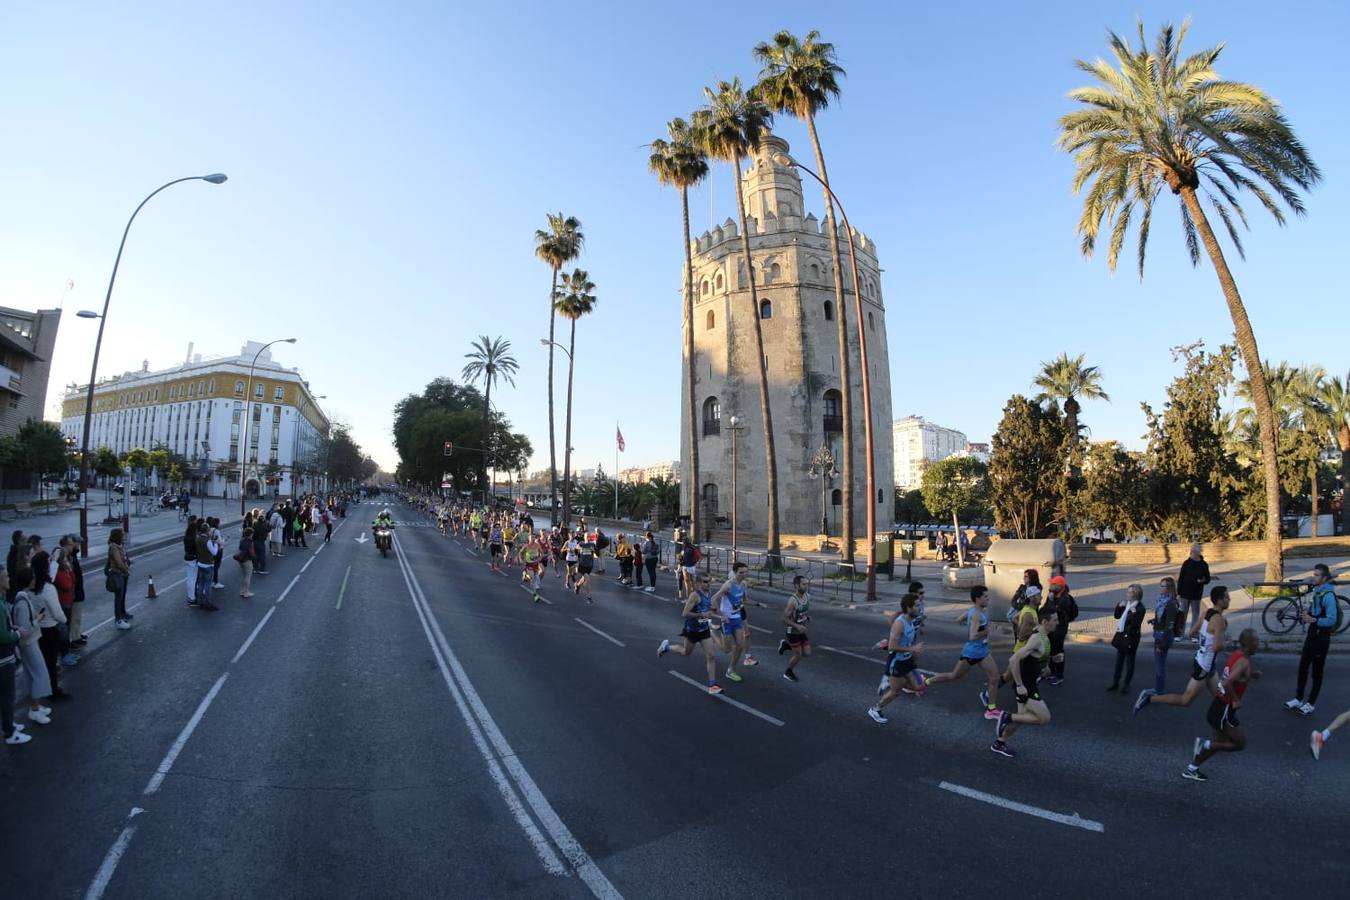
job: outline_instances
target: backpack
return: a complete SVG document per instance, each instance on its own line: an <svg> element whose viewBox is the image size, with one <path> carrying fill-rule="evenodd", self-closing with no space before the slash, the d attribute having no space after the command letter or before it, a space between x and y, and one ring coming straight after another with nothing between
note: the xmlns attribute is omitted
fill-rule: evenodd
<svg viewBox="0 0 1350 900"><path fill-rule="evenodd" d="M1078 605L1072 595L1066 592L1065 597L1065 602L1063 606L1066 622L1072 622L1078 617L1079 613Z"/></svg>
<svg viewBox="0 0 1350 900"><path fill-rule="evenodd" d="M701 553L698 547L696 545L692 551L692 559L694 564L696 565L700 562L701 558Z"/></svg>
<svg viewBox="0 0 1350 900"><path fill-rule="evenodd" d="M596 543L596 549L603 550L610 546L610 539L600 531L597 536Z"/></svg>

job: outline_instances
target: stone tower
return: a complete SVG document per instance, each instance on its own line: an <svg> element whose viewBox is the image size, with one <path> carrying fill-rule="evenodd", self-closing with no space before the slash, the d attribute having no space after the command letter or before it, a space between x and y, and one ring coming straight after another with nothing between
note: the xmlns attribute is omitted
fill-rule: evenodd
<svg viewBox="0 0 1350 900"><path fill-rule="evenodd" d="M707 526L730 517L733 467L730 417L738 418L735 459L738 527L741 535L764 535L767 530L767 477L752 315L760 318L767 364L778 470L780 526L783 549L814 549L822 518L822 479L807 472L821 445L828 445L842 474L841 390L851 390L854 439L854 535L865 538L867 496L862 392L856 320L847 242L840 225L852 384L840 385L836 308L828 240L816 215L805 212L802 182L796 169L773 162L774 152L789 153L786 141L767 135L753 155L751 168L742 175L752 261L760 309L753 309L737 222L731 218L698 238L693 249L695 387L700 448L700 485L682 484L685 505L695 490ZM891 398L885 312L880 291L880 270L873 241L854 230L871 375L873 429L878 530L889 526L893 518L893 464L890 438ZM824 509L833 535L840 535L842 511L841 475L826 488ZM682 416L681 463L688 463L687 416Z"/></svg>

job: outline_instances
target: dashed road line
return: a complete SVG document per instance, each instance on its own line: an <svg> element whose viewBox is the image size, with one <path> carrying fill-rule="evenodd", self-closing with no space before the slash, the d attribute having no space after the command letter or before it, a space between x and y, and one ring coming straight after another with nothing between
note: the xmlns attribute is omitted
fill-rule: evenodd
<svg viewBox="0 0 1350 900"><path fill-rule="evenodd" d="M937 786L941 789L972 799L1060 824L1098 833L1104 833L1104 825L1099 822L1082 818L1076 813L1070 815L1054 812L944 781Z"/></svg>
<svg viewBox="0 0 1350 900"><path fill-rule="evenodd" d="M532 588L522 584L517 585L520 589L538 597L539 601L549 605L553 605L551 601L546 598L542 593L536 593Z"/></svg>
<svg viewBox="0 0 1350 900"><path fill-rule="evenodd" d="M349 565L346 570L337 600L335 609L340 610L348 581L348 578L350 574L351 566Z"/></svg>
<svg viewBox="0 0 1350 900"><path fill-rule="evenodd" d="M710 695L715 699L729 704L741 710L757 717L775 726L782 727L785 723L781 720L762 712L739 701L727 697L725 693ZM693 686L706 693L707 686L674 670L667 670L669 674Z"/></svg>
<svg viewBox="0 0 1350 900"><path fill-rule="evenodd" d="M574 621L621 648L625 648L627 645L578 617L574 617Z"/></svg>

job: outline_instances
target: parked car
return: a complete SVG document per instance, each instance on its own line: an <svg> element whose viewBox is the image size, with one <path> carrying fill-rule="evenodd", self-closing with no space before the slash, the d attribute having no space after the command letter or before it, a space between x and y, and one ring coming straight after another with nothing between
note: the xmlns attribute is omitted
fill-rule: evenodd
<svg viewBox="0 0 1350 900"><path fill-rule="evenodd" d="M121 482L114 484L112 489L115 494L122 495L126 492L126 486ZM130 492L131 496L140 496L141 490L139 486L132 484L130 487Z"/></svg>

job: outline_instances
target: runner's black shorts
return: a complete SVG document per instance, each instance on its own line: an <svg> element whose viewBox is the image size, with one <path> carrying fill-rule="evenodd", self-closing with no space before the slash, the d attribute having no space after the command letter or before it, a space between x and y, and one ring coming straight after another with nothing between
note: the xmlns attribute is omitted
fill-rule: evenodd
<svg viewBox="0 0 1350 900"><path fill-rule="evenodd" d="M692 645L711 637L711 632L709 628L691 629L687 627L682 631L681 636L688 640Z"/></svg>
<svg viewBox="0 0 1350 900"><path fill-rule="evenodd" d="M889 677L898 678L902 678L915 670L916 666L916 662L912 656L907 659L899 659L899 654L893 651L887 661L886 669L886 673Z"/></svg>
<svg viewBox="0 0 1350 900"><path fill-rule="evenodd" d="M794 646L801 644L810 644L809 637L807 634L788 632L785 638L789 645Z"/></svg>
<svg viewBox="0 0 1350 900"><path fill-rule="evenodd" d="M1207 670L1202 669L1198 661L1193 660L1191 679L1197 681L1206 681L1214 675L1216 663L1212 663L1210 668ZM1217 661L1217 652L1215 658Z"/></svg>
<svg viewBox="0 0 1350 900"><path fill-rule="evenodd" d="M588 575L592 573L593 569L593 564L578 564L577 568L579 575Z"/></svg>
<svg viewBox="0 0 1350 900"><path fill-rule="evenodd" d="M502 554L502 545L498 544L490 544L490 555L497 556Z"/></svg>
<svg viewBox="0 0 1350 900"><path fill-rule="evenodd" d="M1213 730L1221 732L1230 727L1236 727L1240 725L1235 712L1225 701L1219 698L1214 698L1207 711L1206 720Z"/></svg>

